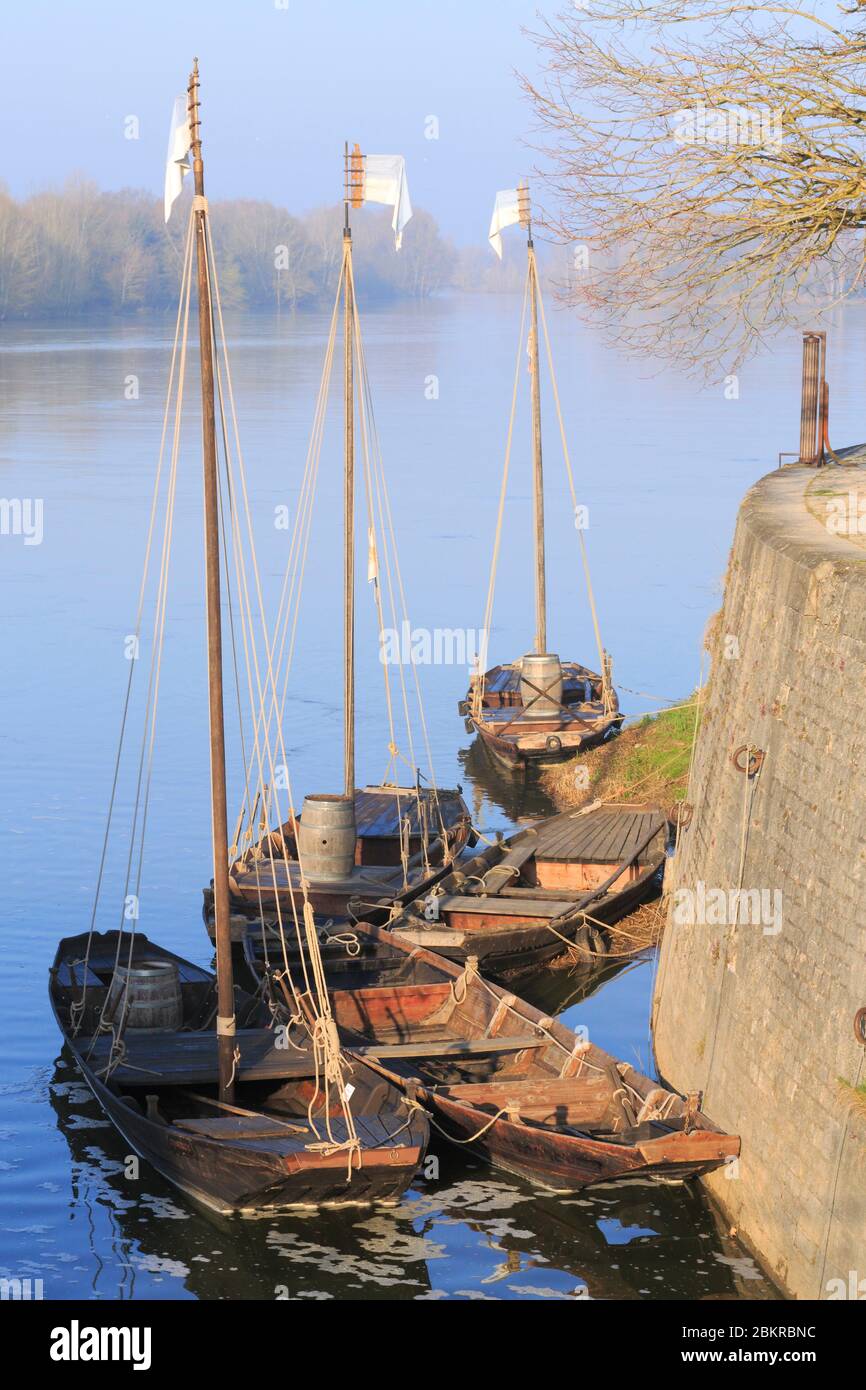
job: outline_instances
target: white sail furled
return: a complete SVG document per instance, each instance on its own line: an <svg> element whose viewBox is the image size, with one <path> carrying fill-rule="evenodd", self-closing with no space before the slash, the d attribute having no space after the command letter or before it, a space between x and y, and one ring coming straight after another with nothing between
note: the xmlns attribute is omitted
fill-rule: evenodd
<svg viewBox="0 0 866 1390"><path fill-rule="evenodd" d="M190 131L187 98L179 95L175 100L172 114L167 151L164 194L164 212L166 224L168 222L174 202L181 193L184 175L189 169Z"/></svg>
<svg viewBox="0 0 866 1390"><path fill-rule="evenodd" d="M494 251L501 260L502 248L501 233L503 229L520 221L521 214L520 201L520 194L518 189L508 189L497 192L489 232L489 241Z"/></svg>
<svg viewBox="0 0 866 1390"><path fill-rule="evenodd" d="M395 155L366 155L364 162L364 197L366 201L382 203L393 207L392 227L395 234L396 250L401 248L403 230L413 214L407 184L404 156Z"/></svg>

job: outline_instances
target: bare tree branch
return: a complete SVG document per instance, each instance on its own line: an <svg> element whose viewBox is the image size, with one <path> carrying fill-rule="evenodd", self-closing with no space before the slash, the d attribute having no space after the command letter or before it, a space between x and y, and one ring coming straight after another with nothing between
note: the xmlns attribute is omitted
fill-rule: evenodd
<svg viewBox="0 0 866 1390"><path fill-rule="evenodd" d="M532 35L543 59L544 80L520 79L536 110L546 160L544 221L558 239L590 246L590 271L562 291L616 341L641 354L670 357L685 367L720 376L738 365L773 333L850 295L863 279L866 190L863 133L866 121L866 4L840 11L837 25L801 5L675 0L589 0Z"/></svg>

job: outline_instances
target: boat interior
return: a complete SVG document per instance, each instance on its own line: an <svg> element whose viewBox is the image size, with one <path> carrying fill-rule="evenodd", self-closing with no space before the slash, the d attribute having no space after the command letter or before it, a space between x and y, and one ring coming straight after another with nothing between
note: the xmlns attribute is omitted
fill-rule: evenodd
<svg viewBox="0 0 866 1390"><path fill-rule="evenodd" d="M52 998L66 1037L71 1033L72 1007L86 984L80 1027L72 1044L93 1074L131 1108L157 1122L171 1124L198 1136L233 1142L252 1140L286 1141L282 1152L294 1152L321 1138L324 1123L338 1144L348 1137L339 1098L321 1084L304 1030L282 1045L272 1029L272 1016L261 999L236 989L238 1040L241 1054L234 1107L226 1107L217 1100L216 1003L215 979L210 973L138 936L132 954L133 965L170 960L178 970L182 1007L181 1022L175 1030L125 1030L118 1059L113 1033L98 1031L114 977L117 933L94 934L88 964L84 964L87 935L67 941L52 974ZM359 1137L368 1147L390 1144L397 1129L405 1126L405 1109L399 1091L358 1059L347 1071L354 1089L352 1115Z"/></svg>
<svg viewBox="0 0 866 1390"><path fill-rule="evenodd" d="M411 952L399 951L401 958L383 983L381 968L371 959L353 961L330 989L332 1008L345 1047L375 1059L406 1081L416 1077L443 1098L457 1101L489 1116L505 1109L510 1117L533 1127L632 1145L682 1130L686 1121L683 1100L586 1043L513 996L494 989L474 973L448 972Z"/></svg>

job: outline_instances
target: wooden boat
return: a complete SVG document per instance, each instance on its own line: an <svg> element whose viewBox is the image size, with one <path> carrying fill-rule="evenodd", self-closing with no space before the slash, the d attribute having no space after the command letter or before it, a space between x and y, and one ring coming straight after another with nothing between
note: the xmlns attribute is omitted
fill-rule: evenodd
<svg viewBox="0 0 866 1390"><path fill-rule="evenodd" d="M474 963L463 968L380 928L365 926L362 930L395 953L391 976L366 985L358 980L330 989L333 1011L344 1047L404 1086L408 1095L429 1111L442 1135L491 1163L545 1188L566 1192L621 1179L685 1179L711 1171L739 1154L739 1137L721 1132L701 1111L699 1093L681 1097L570 1031L567 1027L480 976ZM272 1004L279 1002L281 970L264 969L251 951L250 964Z"/></svg>
<svg viewBox="0 0 866 1390"><path fill-rule="evenodd" d="M423 1155L427 1133L408 1112L399 1089L341 1054L313 931L298 948L305 965L303 994L296 997L298 1020L290 1047L274 1033L272 1016L255 1000L235 990L231 938L223 688L221 534L237 535L239 519L225 450L229 519L221 514L216 435L216 368L228 371L225 341L220 362L215 339L221 312L201 159L197 63L189 80L186 108L176 103L169 168L191 152L195 190L183 261L182 283L166 417L174 394L174 439L164 501L162 559L143 746L153 750L165 614L165 578L170 552L194 261L197 272L203 444L205 573L216 974L211 975L149 941L134 929L101 935L94 930L114 804L112 795L89 932L60 941L50 979L50 998L65 1040L94 1096L131 1147L186 1193L220 1211L267 1211L287 1207L397 1200L409 1184ZM142 802L142 751L130 836L123 916L138 899L149 783ZM150 553L163 473L161 454L145 555ZM132 686L130 674L114 777L116 790ZM241 611L244 651L262 637ZM246 581L242 551L235 550L239 587ZM261 710L257 710L256 743L261 747ZM147 559L140 592L143 605L148 576ZM300 889L301 910L312 915ZM223 444L229 435L223 415Z"/></svg>
<svg viewBox="0 0 866 1390"><path fill-rule="evenodd" d="M484 669L481 660L465 697L457 705L468 733L477 735L489 753L503 767L510 770L545 767L573 758L616 733L623 722L612 681L610 656L602 646L585 545L557 389L540 292L532 233L528 187L524 185L498 194L489 240L501 256L500 228L519 221L527 232L527 273L518 367L523 354L523 328L528 304L530 382L533 458L535 637L533 650L517 660ZM539 310L546 343L547 356L587 586L599 660L598 673L573 661L564 661L548 647L540 379ZM516 376L483 631L490 632L517 392Z"/></svg>
<svg viewBox="0 0 866 1390"><path fill-rule="evenodd" d="M460 702L460 712L466 716L467 731L477 734L485 749L498 765L511 771L532 768L545 768L570 759L610 738L620 728L622 721L616 691L605 691L602 676L575 663L561 662L561 693L556 707L537 714L525 698L526 680L523 676L523 661L518 661L494 667L482 675L472 677L467 699Z"/></svg>
<svg viewBox="0 0 866 1390"><path fill-rule="evenodd" d="M140 1031L126 1027L119 1047L113 1034L100 1030L114 974L118 945L127 959L127 938L111 932L94 936L89 951L87 933L60 942L50 976L50 998L60 1030L89 1089L131 1148L186 1194L217 1211L268 1214L287 1208L396 1202L412 1180L424 1154L428 1136L427 1119L407 1107L402 1091L357 1059L347 1062L345 1076L353 1088L351 1115L361 1145L348 1149L351 1137L342 1107L326 1094L310 1047L277 1048L270 1015L261 1002L236 989L238 1059L232 1105L218 1100L217 1039L212 1025L216 1004L216 977L137 934L132 945L132 968L173 967L180 984L182 1007L177 1028ZM74 1012L86 985L84 1014L75 1032Z"/></svg>
<svg viewBox="0 0 866 1390"><path fill-rule="evenodd" d="M423 901L417 900L390 922L390 930L408 944L424 946L460 963L474 956L483 972L494 978L506 978L532 969L578 945L585 952L603 955L611 943L605 929L637 906L654 889L665 857L668 825L664 811L652 804L626 803L566 811L523 829L455 867Z"/></svg>
<svg viewBox="0 0 866 1390"><path fill-rule="evenodd" d="M355 665L356 559L356 438L361 438L366 486L378 465L370 459L366 366L363 357L354 281L350 211L368 199L366 172L369 160L383 157L362 155L356 144L353 154L345 152L343 256L338 292L343 312L343 639L342 662L343 710L343 787L338 794L307 794L301 812L275 824L268 787L260 788L260 800L253 801L247 790L235 838L248 846L233 861L230 874L231 909L237 918L236 937L243 935L243 917L277 906L288 915L303 876L315 911L345 914L348 898L355 898L362 913L366 902L407 902L433 885L456 856L473 841L470 818L460 790L422 785L420 771L413 786L401 786L392 780L359 789L356 785L356 684ZM384 630L384 600L379 584L380 557L388 575L387 587L394 604L393 571L401 598L403 591L391 527L384 522L385 481L380 469L375 485L380 515L369 518L367 577L374 587L379 640ZM407 746L412 747L407 701L392 698L388 662L382 660L390 731L388 772L399 768L393 709L403 706ZM282 607L275 626L278 651L289 650L281 686L285 690L293 643L287 642L288 609ZM327 400L336 343L335 312L320 391L320 400ZM299 601L302 580L291 572L291 563L285 591ZM304 491L304 516L312 513L315 479ZM277 700L266 721L281 718L282 706ZM209 899L205 892L205 919L209 921ZM297 558L301 545L289 553Z"/></svg>
<svg viewBox="0 0 866 1390"><path fill-rule="evenodd" d="M460 791L439 790L435 807L431 790L423 787L420 802L415 788L372 786L356 790L354 798L356 837L352 866L340 878L309 879L308 896L317 914L347 916L349 900L355 901L359 917L382 918L386 909L407 903L431 889L447 872L456 855L477 841ZM304 812L244 852L230 867L229 883L233 941L242 941L248 920L276 907L290 908L291 892L300 892L301 870L298 858L298 831ZM210 936L214 936L213 890L204 889L204 917ZM441 820L447 833L430 838L429 827Z"/></svg>
<svg viewBox="0 0 866 1390"><path fill-rule="evenodd" d="M290 1277L292 1299L357 1296L359 1267L368 1271L367 1282L375 1285L378 1266L370 1264L368 1216L374 1217L377 1239L398 1242L405 1233L407 1220L402 1204L377 1206L368 1212L319 1205L312 1221L307 1211L288 1221L266 1220L264 1233L260 1223L196 1204L196 1220L174 1219L171 1226L171 1254L175 1267L171 1285L176 1296L182 1290L198 1300L228 1301L272 1300L279 1276L281 1241L290 1244L302 1228L310 1257L295 1262ZM131 1151L127 1142L109 1127L95 1144L94 1125L102 1117L98 1104L81 1081L68 1049L62 1048L47 1084L58 1133L69 1155L69 1202L85 1252L99 1274L92 1292L105 1300L146 1297L152 1285L147 1266L161 1270L166 1252L166 1221L142 1219L142 1202L154 1204L169 1215L173 1206L171 1189L157 1172L142 1172L135 1188L138 1201L130 1201L127 1157ZM420 1253L407 1267L407 1282L388 1286L388 1299L410 1300L430 1291L427 1265ZM102 1260L106 1226L122 1248L134 1250L137 1258L107 1268ZM332 1264L327 1256L339 1248L340 1261ZM215 1247L220 1251L219 1260L208 1258ZM312 1257L316 1246L323 1259Z"/></svg>
<svg viewBox="0 0 866 1390"><path fill-rule="evenodd" d="M610 928L655 890L664 860L668 829L665 814L656 804L625 803L570 810L531 825L453 867L424 899L417 898L402 911L394 913L395 902L381 900L376 925L388 925L389 933L412 945L421 945L461 964L474 957L491 979L528 978L554 959L579 949L582 962L604 961L612 945ZM395 965L376 936L358 929L374 918L371 899L362 906L348 900L348 916L317 917L319 947L329 983L341 983L348 974L370 980L380 971L385 978ZM296 938L266 909L257 917L235 919L234 943L263 962L279 959L290 970L298 964Z"/></svg>

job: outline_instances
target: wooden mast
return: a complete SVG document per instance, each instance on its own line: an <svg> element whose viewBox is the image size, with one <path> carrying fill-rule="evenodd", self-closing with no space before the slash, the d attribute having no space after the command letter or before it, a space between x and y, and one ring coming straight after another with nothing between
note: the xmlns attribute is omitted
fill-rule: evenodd
<svg viewBox="0 0 866 1390"><path fill-rule="evenodd" d="M531 227L528 185L524 182L518 187L520 219L527 227L528 269L530 284L530 336L529 345L531 384L531 402L533 453L536 620L535 653L544 654L547 650L546 579L544 520L544 506L538 328L538 291L537 268Z"/></svg>
<svg viewBox="0 0 866 1390"><path fill-rule="evenodd" d="M230 932L226 780L222 662L220 558L212 320L207 258L206 202L205 198L199 121L198 66L196 58L188 87L188 105L195 194L194 208L197 267L201 379L208 672L212 824L217 990L217 1031L219 1100L231 1104L234 1097L235 1008Z"/></svg>
<svg viewBox="0 0 866 1390"><path fill-rule="evenodd" d="M352 245L349 206L360 206L362 191L362 167L358 145L350 156L347 142L344 147L345 184L343 244L344 264L344 794L355 802L355 657L354 624L355 573L354 386L353 363L354 348L353 319L354 310L351 279Z"/></svg>

